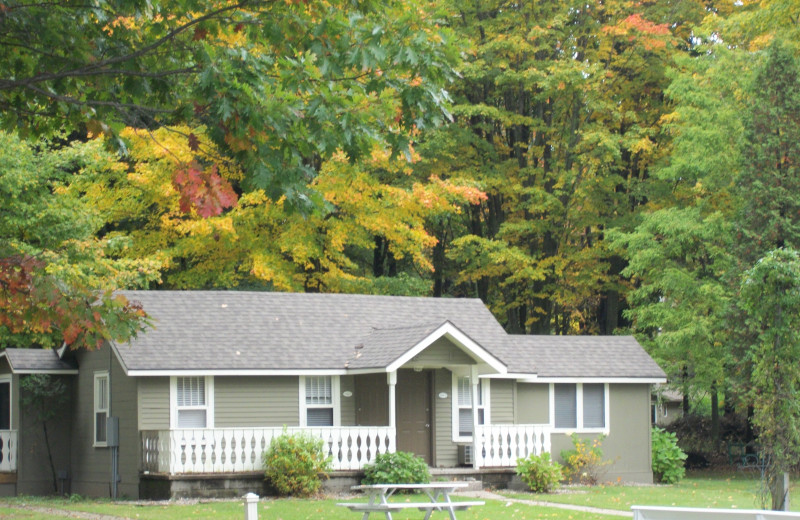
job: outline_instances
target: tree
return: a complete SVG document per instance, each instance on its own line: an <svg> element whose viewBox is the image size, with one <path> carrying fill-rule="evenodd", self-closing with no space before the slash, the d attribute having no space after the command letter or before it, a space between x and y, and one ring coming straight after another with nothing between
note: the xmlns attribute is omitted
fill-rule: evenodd
<svg viewBox="0 0 800 520"><path fill-rule="evenodd" d="M718 395L726 386L728 368L731 364L727 347L729 342L727 319L730 311L732 291L727 275L736 264L730 252L733 235L730 222L721 211L704 215L699 205L687 208L666 208L647 214L632 233L608 233L613 246L627 252L628 265L623 271L634 287L628 294L630 309L626 312L638 337L667 373L668 380L686 396L710 394L712 409L712 441L719 446L720 434Z"/></svg>
<svg viewBox="0 0 800 520"><path fill-rule="evenodd" d="M478 296L486 302L510 331L536 333L609 333L618 326L623 261L605 248L604 235L607 228L630 224L630 215L641 204L641 185L654 158L661 154L660 116L664 113L663 90L668 81L663 71L671 59L674 39L669 30L673 19L651 19L647 6L618 2L559 2L509 4L502 2L450 2L452 27L472 43L472 52L453 91L455 124L432 135L427 133L418 148L425 159L418 169L447 178L473 178L488 196L479 206L467 207L460 222L441 222L437 236L448 248L437 259L436 272L455 272L449 294Z"/></svg>
<svg viewBox="0 0 800 520"><path fill-rule="evenodd" d="M744 264L750 264L768 250L784 247L800 248L800 201L797 196L800 191L800 67L794 53L780 41L775 41L768 47L763 65L758 69L753 81L751 104L744 121L746 145L743 160L744 168L739 182L740 196L743 203L738 219L742 232L740 253Z"/></svg>
<svg viewBox="0 0 800 520"><path fill-rule="evenodd" d="M53 152L45 141L36 149L15 136L0 132L0 230L0 345L22 347L34 345L45 347L69 346L95 348L108 339L122 340L136 333L146 324L145 313L138 304L113 293L113 289L140 287L158 278L157 265L148 259L119 260L108 257L113 250L125 246L124 240L96 236L99 228L95 210L83 200L60 196L72 181L74 171L104 169L108 163L83 144Z"/></svg>
<svg viewBox="0 0 800 520"><path fill-rule="evenodd" d="M795 249L775 249L761 259L746 273L741 286L741 304L748 313L747 325L757 338L750 348L749 360L753 366L751 381L752 386L751 395L755 410L754 423L758 430L759 443L767 462L765 476L772 500L772 510L783 510L788 502L788 488L784 487L786 473L795 466L800 452L800 374L795 367L800 356L800 342L796 333L800 324L800 256Z"/></svg>
<svg viewBox="0 0 800 520"><path fill-rule="evenodd" d="M186 125L179 135L193 153L173 166L172 184L182 193L181 209L203 216L220 215L247 192L307 213L323 204L319 194L308 188L323 163L341 152L352 162L371 153L375 145L397 152L408 151L412 133L448 120L446 83L452 77L459 50L430 5L418 1L310 2L235 1L225 3L189 0L175 2L106 0L86 4L5 2L0 9L0 127L21 136L55 138L105 135L119 152L129 148L122 130L131 126L145 134L182 123ZM18 240L0 250L0 304L4 310L1 333L39 337L60 330L65 341L74 346L90 346L110 337L121 338L138 330L143 311L105 293L98 300L93 283L80 283L82 278L101 279L110 273L91 273L97 265L87 258L85 265L54 248L26 253ZM199 132L203 127L217 153L202 153ZM20 232L18 223L6 222L0 232L4 237ZM39 205L49 205L44 188L36 190ZM219 173L237 169L241 174L235 181ZM55 335L41 344L56 343ZM30 344L18 337L15 344Z"/></svg>
<svg viewBox="0 0 800 520"><path fill-rule="evenodd" d="M182 196L172 182L175 162L197 154L179 137L184 128L154 130L153 135L170 150L154 145L154 140L129 128L121 133L130 143L128 159L101 170L86 171L72 182L62 195L82 201L96 209L105 238L130 241L129 247L115 251L112 258L158 262L161 278L158 286L183 289L224 287L263 288L292 291L429 294L430 250L437 242L426 229L426 219L459 213L462 204L479 203L483 194L472 186L434 178L414 178L411 166L404 158L392 158L390 152L376 148L371 155L354 165L342 153L325 162L311 188L321 194L325 204L309 215L292 210L283 198L273 202L262 189L244 193L235 207L218 216L200 216L196 211L184 212L181 208ZM215 154L215 147L198 128L196 135L205 153ZM238 169L220 169L219 174L224 180L235 182L243 175ZM88 145L96 153L103 153L99 142Z"/></svg>
<svg viewBox="0 0 800 520"><path fill-rule="evenodd" d="M263 188L274 201L284 194L290 203L303 206L308 200L307 186L322 162L341 149L351 160L369 153L376 142L388 145L398 152L407 149L410 129L435 125L447 119L445 83L452 77L452 66L457 58L457 48L429 5L414 0L401 2L365 1L302 2L240 1L222 3L202 0L154 1L105 0L88 4L7 2L2 7L0 70L0 125L24 134L50 134L58 130L86 130L91 134L107 134L124 150L120 133L126 125L148 130L167 124L203 125L222 155L215 162L233 161L247 174L241 181L243 189ZM194 146L198 145L191 130L183 137Z"/></svg>

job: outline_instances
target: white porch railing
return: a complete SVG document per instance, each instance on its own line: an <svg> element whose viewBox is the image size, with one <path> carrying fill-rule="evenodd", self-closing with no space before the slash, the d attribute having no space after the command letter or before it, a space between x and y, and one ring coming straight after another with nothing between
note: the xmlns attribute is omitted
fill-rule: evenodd
<svg viewBox="0 0 800 520"><path fill-rule="evenodd" d="M263 454L269 447L271 440L283 433L284 428L217 428L213 429L190 429L147 431L141 431L142 453L142 470L147 472L175 474L190 473L218 473L259 471L263 470ZM374 461L377 454L396 451L395 429L390 427L327 427L311 428L291 427L285 429L289 433L309 432L314 437L322 438L332 459L332 469L337 470L354 470Z"/></svg>
<svg viewBox="0 0 800 520"><path fill-rule="evenodd" d="M475 467L515 467L518 458L524 458L532 454L538 455L551 450L550 429L549 425L542 425L531 424L527 425L482 425L478 426L475 442Z"/></svg>
<svg viewBox="0 0 800 520"><path fill-rule="evenodd" d="M17 470L17 430L0 430L0 472L12 472Z"/></svg>

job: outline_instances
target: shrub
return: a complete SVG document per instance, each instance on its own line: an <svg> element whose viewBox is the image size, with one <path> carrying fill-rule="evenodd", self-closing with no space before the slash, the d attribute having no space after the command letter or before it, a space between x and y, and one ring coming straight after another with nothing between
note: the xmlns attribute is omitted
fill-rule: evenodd
<svg viewBox="0 0 800 520"><path fill-rule="evenodd" d="M605 434L593 439L583 439L574 432L571 436L573 450L561 450L560 455L564 463L566 476L573 482L577 482L586 485L596 485L601 482L604 472L604 468L611 461L602 461L603 453L601 447L602 442L605 438Z"/></svg>
<svg viewBox="0 0 800 520"><path fill-rule="evenodd" d="M660 482L670 484L680 481L685 475L684 461L686 460L687 456L678 445L677 436L673 433L657 427L653 427L651 436L652 440L652 466L655 478Z"/></svg>
<svg viewBox="0 0 800 520"><path fill-rule="evenodd" d="M331 465L330 458L324 454L324 441L309 434L288 434L285 430L282 435L273 438L268 449L264 455L265 478L269 481L279 495L309 496L317 492L322 485L322 478L326 478Z"/></svg>
<svg viewBox="0 0 800 520"><path fill-rule="evenodd" d="M533 492L540 493L549 493L558 486L559 482L563 477L562 472L562 466L556 462L551 460L549 453L545 452L538 456L532 454L527 458L521 458L517 460L516 472L522 480Z"/></svg>
<svg viewBox="0 0 800 520"><path fill-rule="evenodd" d="M427 464L423 459L407 452L390 453L378 454L374 463L366 465L364 469L365 476L361 483L365 484L392 484L415 483L430 483L430 476Z"/></svg>

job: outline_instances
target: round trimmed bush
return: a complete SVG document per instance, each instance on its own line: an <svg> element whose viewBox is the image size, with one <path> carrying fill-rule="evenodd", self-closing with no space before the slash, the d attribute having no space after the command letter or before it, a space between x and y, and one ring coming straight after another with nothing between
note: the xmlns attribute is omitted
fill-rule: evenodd
<svg viewBox="0 0 800 520"><path fill-rule="evenodd" d="M271 484L279 495L309 496L317 492L322 484L322 478L326 478L331 465L330 457L325 455L324 449L324 441L305 433L291 434L285 432L280 436L273 438L268 449L264 454L265 477Z"/></svg>
<svg viewBox="0 0 800 520"><path fill-rule="evenodd" d="M366 465L364 469L365 476L361 483L366 485L375 484L403 484L430 483L430 474L426 462L412 453L404 452L378 454L374 463Z"/></svg>
<svg viewBox="0 0 800 520"><path fill-rule="evenodd" d="M551 460L549 453L545 452L538 456L533 454L526 458L521 458L517 460L516 472L524 483L535 493L548 493L554 490L559 484L563 477L562 470L562 466L558 463Z"/></svg>

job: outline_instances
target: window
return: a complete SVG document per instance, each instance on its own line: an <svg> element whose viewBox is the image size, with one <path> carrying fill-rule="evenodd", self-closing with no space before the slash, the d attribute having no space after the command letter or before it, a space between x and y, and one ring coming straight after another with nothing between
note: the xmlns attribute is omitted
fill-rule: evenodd
<svg viewBox="0 0 800 520"><path fill-rule="evenodd" d="M454 374L453 404L454 406L453 436L455 441L467 441L471 440L473 431L472 414L472 391L470 377L461 375ZM484 380L478 379L478 401L477 406L478 424L486 424L486 419L488 415L487 404L489 402L488 393L488 380Z"/></svg>
<svg viewBox="0 0 800 520"><path fill-rule="evenodd" d="M0 376L0 430L11 430L11 381L10 376Z"/></svg>
<svg viewBox="0 0 800 520"><path fill-rule="evenodd" d="M304 426L316 427L325 426L336 426L338 422L338 377L328 376L306 376L300 378L301 404L301 420Z"/></svg>
<svg viewBox="0 0 800 520"><path fill-rule="evenodd" d="M105 447L107 439L106 432L106 424L108 416L109 402L109 381L108 372L94 372L94 446L101 447Z"/></svg>
<svg viewBox="0 0 800 520"><path fill-rule="evenodd" d="M213 428L213 377L201 376L181 376L171 378L172 414L173 419L172 428Z"/></svg>
<svg viewBox="0 0 800 520"><path fill-rule="evenodd" d="M587 383L565 384L557 383L552 385L551 415L555 429L594 430L607 430L607 388L605 383Z"/></svg>

